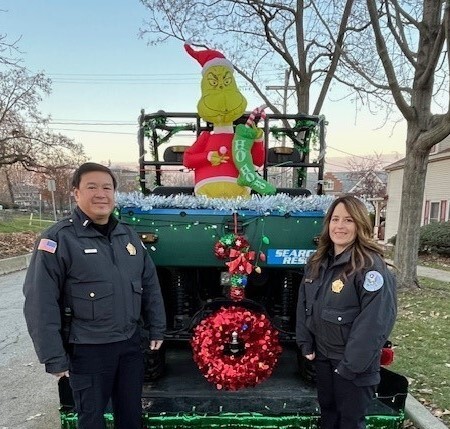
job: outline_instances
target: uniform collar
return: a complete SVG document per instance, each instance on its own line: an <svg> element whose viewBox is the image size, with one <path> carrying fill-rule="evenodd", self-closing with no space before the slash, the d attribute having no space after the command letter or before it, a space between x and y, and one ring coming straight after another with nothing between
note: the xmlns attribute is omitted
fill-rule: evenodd
<svg viewBox="0 0 450 429"><path fill-rule="evenodd" d="M331 247L328 253L329 257L329 266L337 266L346 264L350 261L352 253L353 246L349 246L348 248L338 255L336 257L334 254L334 249Z"/></svg>
<svg viewBox="0 0 450 429"><path fill-rule="evenodd" d="M78 206L73 211L71 219L68 220L73 223L76 228L78 236L97 236L102 234L93 227L93 222ZM118 223L117 219L114 216L110 215L108 223L109 225L109 234L114 230Z"/></svg>

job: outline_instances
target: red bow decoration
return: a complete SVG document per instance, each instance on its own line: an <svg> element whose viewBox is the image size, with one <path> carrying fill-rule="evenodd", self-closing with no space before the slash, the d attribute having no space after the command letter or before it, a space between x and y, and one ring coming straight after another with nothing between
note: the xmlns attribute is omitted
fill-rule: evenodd
<svg viewBox="0 0 450 429"><path fill-rule="evenodd" d="M229 267L229 273L245 273L250 274L253 270L253 266L250 261L255 259L255 251L242 252L235 249L230 249L230 258L236 258L225 264Z"/></svg>

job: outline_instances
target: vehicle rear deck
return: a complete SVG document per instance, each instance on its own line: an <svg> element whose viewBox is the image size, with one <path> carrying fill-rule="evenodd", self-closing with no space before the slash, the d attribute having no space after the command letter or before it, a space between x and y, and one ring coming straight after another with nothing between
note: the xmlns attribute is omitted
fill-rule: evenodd
<svg viewBox="0 0 450 429"><path fill-rule="evenodd" d="M320 429L320 411L315 388L300 377L298 369L295 345L284 343L281 357L271 377L257 386L236 391L219 390L205 379L192 359L192 351L187 341L170 342L166 350L166 372L156 381L145 383L142 396L144 429L232 428L291 429ZM404 417L403 412L406 395L406 380L401 376L382 368L382 382L379 388L378 397L372 401L366 421L368 429L401 429ZM70 392L65 386L60 388L61 398L61 429L76 429L76 415L73 411ZM113 427L113 417L109 413L105 415L108 429Z"/></svg>

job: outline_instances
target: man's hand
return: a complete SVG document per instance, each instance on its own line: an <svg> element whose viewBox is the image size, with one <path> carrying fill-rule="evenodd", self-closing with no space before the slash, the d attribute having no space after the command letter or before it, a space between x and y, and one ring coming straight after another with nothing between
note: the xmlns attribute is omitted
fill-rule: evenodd
<svg viewBox="0 0 450 429"><path fill-rule="evenodd" d="M163 340L151 340L150 343L150 347L149 345L150 350L159 350L163 342Z"/></svg>
<svg viewBox="0 0 450 429"><path fill-rule="evenodd" d="M63 377L69 377L69 371L67 371L69 370L57 373L56 373L51 374L58 378L58 380Z"/></svg>
<svg viewBox="0 0 450 429"><path fill-rule="evenodd" d="M315 359L315 352L312 353L307 355L305 355L305 357L306 359L311 361Z"/></svg>

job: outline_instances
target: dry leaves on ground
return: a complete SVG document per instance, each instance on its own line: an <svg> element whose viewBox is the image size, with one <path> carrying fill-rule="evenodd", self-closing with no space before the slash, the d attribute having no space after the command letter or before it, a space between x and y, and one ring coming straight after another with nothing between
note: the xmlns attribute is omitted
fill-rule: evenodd
<svg viewBox="0 0 450 429"><path fill-rule="evenodd" d="M2 259L22 255L30 252L33 250L34 244L39 234L32 232L16 232L12 233L0 233L0 259Z"/></svg>

